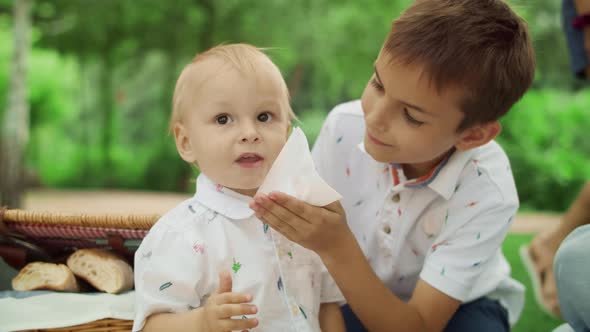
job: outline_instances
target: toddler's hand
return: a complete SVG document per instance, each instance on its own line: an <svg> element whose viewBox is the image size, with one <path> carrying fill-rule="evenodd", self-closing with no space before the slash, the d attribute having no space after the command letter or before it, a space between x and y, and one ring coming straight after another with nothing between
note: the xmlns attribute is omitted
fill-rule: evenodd
<svg viewBox="0 0 590 332"><path fill-rule="evenodd" d="M258 320L254 318L246 318L246 315L256 314L257 310L256 306L251 304L246 304L252 300L252 296L247 294L231 292L232 288L232 281L230 272L224 271L219 274L220 281L219 288L208 298L203 310L205 320L206 332L213 332L243 331L258 326ZM236 316L240 318L231 319Z"/></svg>

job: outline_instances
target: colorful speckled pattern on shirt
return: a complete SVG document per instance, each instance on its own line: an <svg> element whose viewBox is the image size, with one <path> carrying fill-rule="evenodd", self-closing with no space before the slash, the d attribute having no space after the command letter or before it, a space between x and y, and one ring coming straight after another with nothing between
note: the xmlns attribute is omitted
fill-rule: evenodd
<svg viewBox="0 0 590 332"><path fill-rule="evenodd" d="M251 292L259 312L254 316L260 321L259 326L251 331L269 332L280 331L319 331L319 308L321 303L344 301L340 291L316 254L290 241L257 219L248 205L251 199L215 184L202 174L197 181L197 192L195 197L184 202L162 217L145 238L136 253L135 266L136 300L136 315L133 331L141 330L145 317L157 312L181 312L202 306L210 294L216 290L218 283L218 273L223 270L232 272L232 292Z"/></svg>
<svg viewBox="0 0 590 332"><path fill-rule="evenodd" d="M317 139L312 153L317 170L321 177L344 197L342 201L349 225L372 267L388 288L404 300L409 300L416 285L420 279L450 296L465 302L487 295L499 299L508 309L511 323L515 323L524 303L524 287L510 277L510 268L500 250L501 244L509 230L512 218L518 209L518 198L508 159L500 146L493 142L469 151L450 151L439 164L423 176L416 179L406 179L402 165L376 162L364 149L364 118L360 101L351 101L337 106L329 115Z"/></svg>

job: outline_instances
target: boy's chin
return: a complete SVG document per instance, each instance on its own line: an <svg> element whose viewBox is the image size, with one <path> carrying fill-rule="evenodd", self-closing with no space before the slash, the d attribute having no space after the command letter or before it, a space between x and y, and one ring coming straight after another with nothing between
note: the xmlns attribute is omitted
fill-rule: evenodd
<svg viewBox="0 0 590 332"><path fill-rule="evenodd" d="M365 144L365 151L376 161L382 163L394 163L398 161L393 160L393 156L390 154L383 153L382 151L378 151L378 148L372 146L368 144Z"/></svg>

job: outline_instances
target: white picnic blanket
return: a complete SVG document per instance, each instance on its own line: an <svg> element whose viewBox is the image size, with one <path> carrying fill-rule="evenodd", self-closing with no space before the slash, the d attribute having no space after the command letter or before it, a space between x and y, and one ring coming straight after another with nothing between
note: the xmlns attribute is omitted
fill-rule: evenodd
<svg viewBox="0 0 590 332"><path fill-rule="evenodd" d="M2 291L0 295L0 331L15 331L33 329L57 328L77 325L108 318L127 320L134 320L134 299L135 295L133 291L117 295L102 293L63 293L44 291L21 292L15 291Z"/></svg>

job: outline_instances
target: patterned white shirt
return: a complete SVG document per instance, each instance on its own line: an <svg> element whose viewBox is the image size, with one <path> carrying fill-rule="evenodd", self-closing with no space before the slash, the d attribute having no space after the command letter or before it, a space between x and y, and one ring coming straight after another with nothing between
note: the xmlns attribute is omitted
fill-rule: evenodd
<svg viewBox="0 0 590 332"><path fill-rule="evenodd" d="M343 196L342 203L347 215L347 221L375 272L391 291L406 301L410 299L419 278L451 297L466 302L485 296L498 300L509 311L509 319L512 324L518 319L524 303L524 286L510 278L510 268L501 251L501 245L507 234L519 204L518 197L508 159L501 147L493 141L481 147L464 152L454 151L428 174L418 179L406 180L400 165L377 162L365 152L363 142L365 124L360 101L351 101L337 106L329 115L314 146L313 155L319 174Z"/></svg>
<svg viewBox="0 0 590 332"><path fill-rule="evenodd" d="M253 295L253 302L259 309L255 316L259 321L259 326L251 331L319 331L319 309L321 303L342 302L342 295L317 254L290 241L260 221L248 205L252 199L216 184L201 173L197 181L197 191L194 197L185 201L164 215L152 228L135 254L136 314L133 331L141 331L148 316L161 312L184 312L204 305L207 297L218 288L218 273L223 270L232 271L233 292L247 292Z"/></svg>

